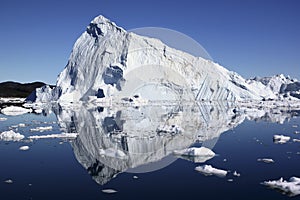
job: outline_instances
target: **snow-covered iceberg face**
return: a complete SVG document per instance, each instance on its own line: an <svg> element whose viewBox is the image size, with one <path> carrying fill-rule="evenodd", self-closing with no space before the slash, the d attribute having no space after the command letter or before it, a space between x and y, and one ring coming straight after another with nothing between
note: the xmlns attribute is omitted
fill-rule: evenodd
<svg viewBox="0 0 300 200"><path fill-rule="evenodd" d="M299 84L294 81L280 78L276 78L265 80L246 80L236 73L229 71L216 63L184 52L170 47L157 39L141 36L131 32L128 32L102 16L98 16L88 26L85 32L79 37L74 46L67 65L60 74L57 81L56 88L52 89L46 87L39 89L27 99L28 101L43 102L55 101L66 102L73 102L94 100L99 98L103 102L114 101L118 102L124 98L131 98L138 95L144 101L213 101L234 101L270 99L274 99L278 98L278 90L290 96L295 97L299 96Z"/></svg>

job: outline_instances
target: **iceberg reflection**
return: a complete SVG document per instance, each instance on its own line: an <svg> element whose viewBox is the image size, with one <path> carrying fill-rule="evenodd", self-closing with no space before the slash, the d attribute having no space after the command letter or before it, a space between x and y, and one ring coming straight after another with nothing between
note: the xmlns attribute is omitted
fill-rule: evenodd
<svg viewBox="0 0 300 200"><path fill-rule="evenodd" d="M81 106L71 109L65 109L59 106L55 111L60 125L65 132L78 132L78 137L71 143L77 160L89 173L97 183L103 185L118 174L122 172L143 173L160 169L166 167L179 157L173 156L173 151L188 148L196 142L201 143L204 147L212 149L217 141L220 134L238 125L244 120L243 116L234 111L236 108L225 102L213 104L205 103L197 103L193 105L161 106L121 107L105 107L107 108ZM196 162L205 162L208 158L199 158L181 157Z"/></svg>

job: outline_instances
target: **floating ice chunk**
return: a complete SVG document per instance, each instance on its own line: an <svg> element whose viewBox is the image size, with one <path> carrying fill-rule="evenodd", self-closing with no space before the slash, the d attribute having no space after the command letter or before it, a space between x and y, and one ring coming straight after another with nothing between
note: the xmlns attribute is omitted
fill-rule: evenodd
<svg viewBox="0 0 300 200"><path fill-rule="evenodd" d="M27 137L30 139L42 139L57 138L62 138L75 139L78 135L78 133L60 133L62 134L57 134L41 135L35 135Z"/></svg>
<svg viewBox="0 0 300 200"><path fill-rule="evenodd" d="M260 158L258 159L257 160L257 161L267 163L274 163L274 160L270 158Z"/></svg>
<svg viewBox="0 0 300 200"><path fill-rule="evenodd" d="M23 123L21 123L17 126L22 127L24 127L27 126Z"/></svg>
<svg viewBox="0 0 300 200"><path fill-rule="evenodd" d="M18 115L22 115L23 114L32 112L32 109L27 109L22 107L12 106L8 106L10 107L3 108L1 111L3 114L8 115L14 116Z"/></svg>
<svg viewBox="0 0 300 200"><path fill-rule="evenodd" d="M290 196L295 196L300 194L300 178L296 177L291 177L288 182L282 179L284 178L280 178L279 180L268 181L264 181L263 184L272 188L281 190L284 194L286 194Z"/></svg>
<svg viewBox="0 0 300 200"><path fill-rule="evenodd" d="M0 121L6 121L8 119L3 117L2 117L1 116Z"/></svg>
<svg viewBox="0 0 300 200"><path fill-rule="evenodd" d="M274 135L273 137L273 141L276 143L282 144L287 142L291 139L290 138L289 136L279 135Z"/></svg>
<svg viewBox="0 0 300 200"><path fill-rule="evenodd" d="M45 127L38 127L30 129L30 131L39 131L40 132L52 130L53 127L51 126L47 126Z"/></svg>
<svg viewBox="0 0 300 200"><path fill-rule="evenodd" d="M294 131L294 134L299 134L300 132L298 131Z"/></svg>
<svg viewBox="0 0 300 200"><path fill-rule="evenodd" d="M110 194L117 193L117 191L113 189L103 189L102 192L105 193Z"/></svg>
<svg viewBox="0 0 300 200"><path fill-rule="evenodd" d="M99 151L100 155L104 155L110 157L121 158L121 159L126 157L126 154L122 151L117 149L109 148L107 149L100 149Z"/></svg>
<svg viewBox="0 0 300 200"><path fill-rule="evenodd" d="M199 166L195 168L195 170L205 175L215 175L221 177L225 177L227 175L227 171L220 169L215 168L210 165L202 165L204 166Z"/></svg>
<svg viewBox="0 0 300 200"><path fill-rule="evenodd" d="M40 114L44 111L41 109L35 109L34 112L38 114Z"/></svg>
<svg viewBox="0 0 300 200"><path fill-rule="evenodd" d="M192 148L188 148L180 150L177 150L173 151L173 153L178 155L193 156L197 156L214 157L215 155L215 154L212 150L205 147L199 147L201 148L193 147Z"/></svg>
<svg viewBox="0 0 300 200"><path fill-rule="evenodd" d="M240 177L240 173L239 173L236 171L234 171L233 175L239 177Z"/></svg>
<svg viewBox="0 0 300 200"><path fill-rule="evenodd" d="M297 125L292 125L293 128L297 128L299 126Z"/></svg>
<svg viewBox="0 0 300 200"><path fill-rule="evenodd" d="M293 139L293 142L300 142L300 139Z"/></svg>
<svg viewBox="0 0 300 200"><path fill-rule="evenodd" d="M133 176L133 179L138 179L138 176Z"/></svg>
<svg viewBox="0 0 300 200"><path fill-rule="evenodd" d="M29 150L29 146L22 146L18 149L24 151Z"/></svg>
<svg viewBox="0 0 300 200"><path fill-rule="evenodd" d="M8 184L12 184L13 182L13 180L9 179L5 180L4 182Z"/></svg>
<svg viewBox="0 0 300 200"><path fill-rule="evenodd" d="M24 137L25 136L19 133L14 132L13 130L8 130L10 131L5 131L0 134L0 140L9 141L18 141L23 139Z"/></svg>

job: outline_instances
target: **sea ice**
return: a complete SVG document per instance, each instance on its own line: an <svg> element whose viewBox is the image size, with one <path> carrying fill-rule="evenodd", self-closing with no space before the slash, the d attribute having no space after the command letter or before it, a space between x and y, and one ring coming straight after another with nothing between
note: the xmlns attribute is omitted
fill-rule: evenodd
<svg viewBox="0 0 300 200"><path fill-rule="evenodd" d="M288 180L290 181L283 180L283 178L281 178L278 180L268 181L264 181L263 184L272 188L281 190L284 194L288 194L290 196L295 196L300 194L300 178L296 177L292 177Z"/></svg>
<svg viewBox="0 0 300 200"><path fill-rule="evenodd" d="M22 107L12 106L8 106L10 107L3 108L1 111L3 114L8 115L14 116L18 115L22 115L23 114L32 112L32 109L27 109Z"/></svg>
<svg viewBox="0 0 300 200"><path fill-rule="evenodd" d="M257 161L267 163L274 163L274 160L269 158L264 158L260 159L261 158L257 159Z"/></svg>
<svg viewBox="0 0 300 200"><path fill-rule="evenodd" d="M53 127L51 126L47 126L45 127L38 127L30 129L30 131L39 131L40 132L52 130Z"/></svg>
<svg viewBox="0 0 300 200"><path fill-rule="evenodd" d="M199 166L195 168L195 170L205 175L215 175L221 177L225 177L227 175L227 171L220 169L215 168L210 165L202 165L204 166Z"/></svg>
<svg viewBox="0 0 300 200"><path fill-rule="evenodd" d="M287 142L291 139L290 138L289 136L279 135L274 135L273 137L273 141L276 143L282 144Z"/></svg>
<svg viewBox="0 0 300 200"><path fill-rule="evenodd" d="M18 149L24 151L29 150L29 146L22 146Z"/></svg>
<svg viewBox="0 0 300 200"><path fill-rule="evenodd" d="M103 193L112 194L118 192L116 190L112 189L103 189L102 191Z"/></svg>
<svg viewBox="0 0 300 200"><path fill-rule="evenodd" d="M19 133L14 132L13 130L8 130L10 131L5 131L0 134L0 140L9 141L18 141L23 139L24 137L25 136Z"/></svg>
<svg viewBox="0 0 300 200"><path fill-rule="evenodd" d="M42 139L57 138L62 138L75 139L78 135L78 133L60 133L62 134L57 134L41 135L35 135L27 137L30 139Z"/></svg>
<svg viewBox="0 0 300 200"><path fill-rule="evenodd" d="M13 180L9 179L5 180L4 182L8 184L12 184L13 182Z"/></svg>
<svg viewBox="0 0 300 200"><path fill-rule="evenodd" d="M23 123L18 124L19 127L23 127L27 126Z"/></svg>
<svg viewBox="0 0 300 200"><path fill-rule="evenodd" d="M293 139L293 142L300 142L300 139Z"/></svg>

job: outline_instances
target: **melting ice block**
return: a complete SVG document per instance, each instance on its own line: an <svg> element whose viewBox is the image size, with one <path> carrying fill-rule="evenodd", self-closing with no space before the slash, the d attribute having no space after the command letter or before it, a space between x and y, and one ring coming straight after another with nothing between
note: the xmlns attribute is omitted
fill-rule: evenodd
<svg viewBox="0 0 300 200"><path fill-rule="evenodd" d="M289 195L290 196L295 196L300 194L300 178L296 177L292 177L288 180L290 181L283 180L283 178L281 178L278 180L269 181L265 181L261 184L263 184L272 188L281 190L284 193Z"/></svg>

